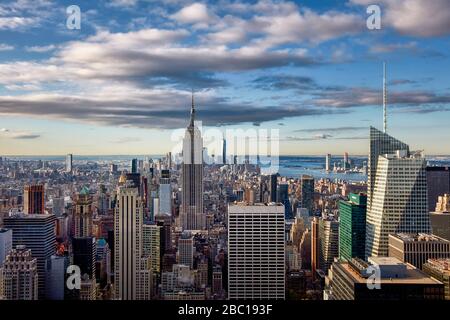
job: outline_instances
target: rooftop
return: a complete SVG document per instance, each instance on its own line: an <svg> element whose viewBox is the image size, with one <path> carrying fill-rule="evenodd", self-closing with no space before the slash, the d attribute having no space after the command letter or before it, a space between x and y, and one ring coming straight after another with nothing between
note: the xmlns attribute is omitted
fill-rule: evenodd
<svg viewBox="0 0 450 320"><path fill-rule="evenodd" d="M449 242L449 241L445 239L432 234L420 233L399 233L395 234L391 234L388 236L393 237L399 239L405 242L429 242L433 241L438 242Z"/></svg>

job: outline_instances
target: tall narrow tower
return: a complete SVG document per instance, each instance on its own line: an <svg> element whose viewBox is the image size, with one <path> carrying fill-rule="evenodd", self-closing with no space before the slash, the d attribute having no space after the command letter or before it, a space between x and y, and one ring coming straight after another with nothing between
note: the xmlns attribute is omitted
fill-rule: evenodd
<svg viewBox="0 0 450 320"><path fill-rule="evenodd" d="M192 100L190 121L186 131L183 143L182 187L182 200L180 216L180 224L183 230L199 230L205 228L206 220L203 211L203 142L200 130L195 124L195 115L194 96L192 93Z"/></svg>
<svg viewBox="0 0 450 320"><path fill-rule="evenodd" d="M386 62L383 62L383 132L386 133L387 131L387 93L386 74Z"/></svg>

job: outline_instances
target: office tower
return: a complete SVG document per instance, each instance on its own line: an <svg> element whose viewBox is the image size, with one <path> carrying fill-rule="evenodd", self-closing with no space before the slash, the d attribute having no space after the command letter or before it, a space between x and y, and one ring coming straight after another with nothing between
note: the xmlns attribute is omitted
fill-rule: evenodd
<svg viewBox="0 0 450 320"><path fill-rule="evenodd" d="M429 276L410 264L403 263L396 258L388 257L370 257L367 262L355 257L350 261L344 261L334 262L325 281L324 300L394 300L398 301L405 300L444 300L444 285L439 281ZM377 285L374 280L369 278L373 273L374 268L379 270L380 277L379 282L379 287L374 287Z"/></svg>
<svg viewBox="0 0 450 320"><path fill-rule="evenodd" d="M320 269L320 264L319 260L320 252L319 231L319 218L315 216L311 222L311 268L313 279L314 277L315 279L317 270Z"/></svg>
<svg viewBox="0 0 450 320"><path fill-rule="evenodd" d="M194 256L194 237L187 233L183 233L179 239L178 242L179 264L185 265L190 267L191 269L193 268Z"/></svg>
<svg viewBox="0 0 450 320"><path fill-rule="evenodd" d="M409 153L409 146L406 144L392 137L386 133L380 131L373 127L370 127L370 142L368 162L368 193L367 191L368 199L368 213L371 207L371 202L373 198L373 194L375 185L375 180L377 172L378 160L380 155L388 154L392 154L398 150L406 150L407 153Z"/></svg>
<svg viewBox="0 0 450 320"><path fill-rule="evenodd" d="M96 260L96 278L100 285L100 288L103 288L111 283L111 276L112 272L111 265L111 251L109 245L105 239L97 239L97 243L96 245L97 249Z"/></svg>
<svg viewBox="0 0 450 320"><path fill-rule="evenodd" d="M149 257L151 262L151 267L153 271L159 273L161 270L160 262L161 260L161 232L162 226L152 223L145 223L143 226L143 235L142 239L143 257Z"/></svg>
<svg viewBox="0 0 450 320"><path fill-rule="evenodd" d="M362 193L358 194L350 193L348 201L340 200L339 205L339 258L349 260L356 257L364 259L365 255L366 218L367 202L367 195Z"/></svg>
<svg viewBox="0 0 450 320"><path fill-rule="evenodd" d="M67 257L63 256L52 255L48 261L47 259L46 270L46 284L47 290L46 295L46 299L51 300L64 300L65 296L66 280L66 269L68 265Z"/></svg>
<svg viewBox="0 0 450 320"><path fill-rule="evenodd" d="M66 172L68 173L72 173L73 169L73 155L71 154L67 154L66 159L66 164L65 162L66 168Z"/></svg>
<svg viewBox="0 0 450 320"><path fill-rule="evenodd" d="M46 285L45 276L46 262L55 252L55 227L56 217L51 214L27 214L20 213L4 218L4 226L7 228L12 230L13 236L13 247L20 245L25 245L27 249L31 250L32 256L37 259L38 283L38 287L39 299L44 299L46 295Z"/></svg>
<svg viewBox="0 0 450 320"><path fill-rule="evenodd" d="M222 157L222 164L227 164L226 146L226 140L224 137L223 142Z"/></svg>
<svg viewBox="0 0 450 320"><path fill-rule="evenodd" d="M303 232L300 242L299 246L300 256L300 269L307 270L311 270L312 247L311 236L311 230L307 229Z"/></svg>
<svg viewBox="0 0 450 320"><path fill-rule="evenodd" d="M151 277L150 262L142 253L143 208L143 205L137 188L119 187L115 211L114 224L114 286L116 299L124 300L148 299L151 291Z"/></svg>
<svg viewBox="0 0 450 320"><path fill-rule="evenodd" d="M138 159L132 159L131 164L131 173L138 173Z"/></svg>
<svg viewBox="0 0 450 320"><path fill-rule="evenodd" d="M312 216L314 212L314 178L311 176L306 175L302 175L300 183L301 193L301 207L304 208L308 209L309 215Z"/></svg>
<svg viewBox="0 0 450 320"><path fill-rule="evenodd" d="M279 204L262 204L248 205L244 203L229 204L228 209L228 292L229 299L285 299L285 258L284 227L285 223L283 206Z"/></svg>
<svg viewBox="0 0 450 320"><path fill-rule="evenodd" d="M92 228L93 204L92 206L93 200L87 187L83 187L76 199L75 204L75 210L73 216L73 231L74 237L88 237L92 236Z"/></svg>
<svg viewBox="0 0 450 320"><path fill-rule="evenodd" d="M436 279L444 284L444 295L446 300L450 300L450 259L430 259L425 263L423 265L423 272L432 277Z"/></svg>
<svg viewBox="0 0 450 320"><path fill-rule="evenodd" d="M277 202L277 182L278 174L271 174L269 177L269 184L270 198L270 202Z"/></svg>
<svg viewBox="0 0 450 320"><path fill-rule="evenodd" d="M37 259L32 256L31 250L27 249L25 245L19 245L10 251L3 266L2 274L3 282L3 294L6 300L38 300L38 282Z"/></svg>
<svg viewBox="0 0 450 320"><path fill-rule="evenodd" d="M96 239L93 237L81 237L72 239L73 261L74 264L80 267L81 274L83 275L87 274L90 279L95 279L96 269L96 265L95 265L97 250L96 243Z"/></svg>
<svg viewBox="0 0 450 320"><path fill-rule="evenodd" d="M0 267L1 267L5 260L7 255L12 248L12 230L3 228L0 228Z"/></svg>
<svg viewBox="0 0 450 320"><path fill-rule="evenodd" d="M222 284L223 279L222 276L222 270L220 266L217 265L213 267L212 282L212 290L213 294L218 295L222 292L223 287Z"/></svg>
<svg viewBox="0 0 450 320"><path fill-rule="evenodd" d="M339 256L339 222L333 217L324 217L319 220L319 265L321 270L326 273L333 262L335 258Z"/></svg>
<svg viewBox="0 0 450 320"><path fill-rule="evenodd" d="M344 154L344 164L343 166L345 170L349 169L350 167L349 159L348 154L346 151Z"/></svg>
<svg viewBox="0 0 450 320"><path fill-rule="evenodd" d="M44 214L44 207L45 203L44 196L44 185L27 185L24 189L24 207L23 212L27 214Z"/></svg>
<svg viewBox="0 0 450 320"><path fill-rule="evenodd" d="M377 167L371 206L368 211L367 215L366 236L366 256L388 256L388 235L395 233L431 233L430 220L427 208L426 165L426 161L422 154L416 153L410 156L407 150L400 150L395 154L388 154L379 157Z"/></svg>
<svg viewBox="0 0 450 320"><path fill-rule="evenodd" d="M389 234L389 257L393 257L399 259L400 261L409 263L422 270L422 265L429 259L450 258L450 241L431 234L417 234L399 233L397 234Z"/></svg>
<svg viewBox="0 0 450 320"><path fill-rule="evenodd" d="M203 159L202 154L203 146L203 142L200 130L195 124L195 116L194 99L192 95L192 101L190 122L187 128L183 142L182 186L182 198L180 212L180 224L183 230L197 230L204 229L206 224L205 215L203 211Z"/></svg>
<svg viewBox="0 0 450 320"><path fill-rule="evenodd" d="M164 214L171 215L172 213L172 193L170 179L170 170L162 170L161 173L159 188L159 212L160 214Z"/></svg>
<svg viewBox="0 0 450 320"><path fill-rule="evenodd" d="M434 166L426 168L427 181L428 199L428 211L434 211L438 201L438 197L446 194L450 194L450 167L446 166Z"/></svg>
<svg viewBox="0 0 450 320"><path fill-rule="evenodd" d="M140 196L142 196L141 191L141 177L139 173L127 173L125 176L126 183L128 183L128 187L137 188Z"/></svg>
<svg viewBox="0 0 450 320"><path fill-rule="evenodd" d="M325 169L327 172L331 171L331 154L327 154L326 157L325 165Z"/></svg>
<svg viewBox="0 0 450 320"><path fill-rule="evenodd" d="M438 197L438 200L435 206L435 212L450 212L450 194L445 194L443 195Z"/></svg>
<svg viewBox="0 0 450 320"><path fill-rule="evenodd" d="M278 194L277 198L279 202L283 204L285 209L285 218L287 219L291 219L293 218L291 205L289 199L289 187L288 183L284 182L285 183L280 183L278 190Z"/></svg>

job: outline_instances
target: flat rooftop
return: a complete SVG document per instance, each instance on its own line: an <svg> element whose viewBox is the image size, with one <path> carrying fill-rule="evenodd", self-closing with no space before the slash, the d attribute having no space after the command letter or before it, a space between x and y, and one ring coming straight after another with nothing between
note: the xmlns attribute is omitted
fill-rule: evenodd
<svg viewBox="0 0 450 320"><path fill-rule="evenodd" d="M410 264L406 264L406 270L405 277L401 278L380 278L380 285L387 284L432 284L441 284L441 282L427 275L421 271ZM363 277L351 267L348 262L343 262L339 265L347 272L347 275L351 277L355 283L364 284L368 283L368 279ZM378 260L383 262L383 259Z"/></svg>
<svg viewBox="0 0 450 320"><path fill-rule="evenodd" d="M399 239L405 242L446 242L448 243L449 241L445 239L432 234L420 233L399 233L395 234L391 234L388 236L393 237Z"/></svg>

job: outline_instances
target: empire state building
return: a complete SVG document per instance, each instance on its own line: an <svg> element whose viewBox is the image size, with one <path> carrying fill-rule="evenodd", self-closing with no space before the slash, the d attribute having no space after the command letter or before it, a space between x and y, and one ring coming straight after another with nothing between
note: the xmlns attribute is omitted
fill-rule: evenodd
<svg viewBox="0 0 450 320"><path fill-rule="evenodd" d="M205 215L203 211L203 142L200 130L195 124L195 115L194 98L192 94L192 102L190 120L183 141L183 153L182 176L182 199L180 215L180 223L183 230L200 230L205 228L206 222Z"/></svg>

